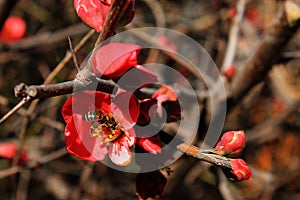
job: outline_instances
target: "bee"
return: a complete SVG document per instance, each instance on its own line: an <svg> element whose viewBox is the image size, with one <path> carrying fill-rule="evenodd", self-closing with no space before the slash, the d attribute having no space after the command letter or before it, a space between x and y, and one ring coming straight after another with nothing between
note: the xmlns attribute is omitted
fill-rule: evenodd
<svg viewBox="0 0 300 200"><path fill-rule="evenodd" d="M105 114L102 110L94 110L87 112L82 118L83 120L91 122L92 124L90 128L90 133L92 137L96 136L100 138L104 138L106 142L111 142L117 139L124 133L124 129L120 124L120 123L116 121L112 113Z"/></svg>

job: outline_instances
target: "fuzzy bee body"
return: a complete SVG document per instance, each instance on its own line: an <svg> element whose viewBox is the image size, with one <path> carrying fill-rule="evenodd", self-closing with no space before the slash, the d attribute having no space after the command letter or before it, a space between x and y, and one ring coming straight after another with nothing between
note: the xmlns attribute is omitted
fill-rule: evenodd
<svg viewBox="0 0 300 200"><path fill-rule="evenodd" d="M98 110L93 110L88 112L83 116L83 120L93 122L100 120L102 117L103 116L102 111Z"/></svg>
<svg viewBox="0 0 300 200"><path fill-rule="evenodd" d="M102 138L104 137L106 142L111 142L117 139L124 133L124 129L121 126L115 119L112 113L105 114L100 110L94 110L87 112L82 118L83 120L91 122L92 124L90 128L90 133L92 137L98 136L96 137Z"/></svg>

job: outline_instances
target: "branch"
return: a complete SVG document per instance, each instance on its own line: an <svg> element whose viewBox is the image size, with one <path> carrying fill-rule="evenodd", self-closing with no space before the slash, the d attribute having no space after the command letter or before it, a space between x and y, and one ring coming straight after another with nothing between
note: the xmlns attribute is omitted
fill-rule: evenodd
<svg viewBox="0 0 300 200"><path fill-rule="evenodd" d="M160 138L163 143L167 144L173 140L177 146L176 148L180 151L190 156L192 156L200 160L213 164L213 165L231 170L232 169L231 164L228 158L222 156L214 153L211 150L207 149L200 149L200 148L193 145L189 145L185 143L182 139L178 138L175 137L161 130L160 129L159 134Z"/></svg>
<svg viewBox="0 0 300 200"><path fill-rule="evenodd" d="M35 85L27 86L23 83L20 84L15 87L15 95L18 97L23 97L21 98L27 97L29 96L32 100L35 99L47 98L57 96L69 94L71 94L74 92L78 92L86 90L93 90L97 89L97 91L99 91L112 94L111 93L113 92L114 88L118 88L118 87L115 83L105 80L99 79L101 80L96 80L96 77L95 77L87 83L76 80L54 84L46 85ZM96 83L97 85L94 84Z"/></svg>
<svg viewBox="0 0 300 200"><path fill-rule="evenodd" d="M231 164L228 158L215 154L208 152L203 151L199 148L195 146L191 145L188 145L184 143L183 143L179 145L178 144L177 149L186 154L190 156L192 156L200 160L205 161L207 162L223 168L228 168L230 171L232 168Z"/></svg>
<svg viewBox="0 0 300 200"><path fill-rule="evenodd" d="M116 28L120 18L121 18L124 13L126 9L127 0L119 0L117 1L113 1L109 12L104 24L103 29L100 34L96 43L95 42L95 47L97 46L115 33Z"/></svg>
<svg viewBox="0 0 300 200"><path fill-rule="evenodd" d="M300 17L293 17L295 12L299 15L300 11L298 6L290 1L286 1L284 4L284 8L280 11L279 19L274 23L271 26L267 31L254 54L246 64L245 66L234 78L231 85L231 91L234 102L239 102L248 92L253 86L262 81L266 78L268 73L279 58L281 53L283 49L286 45L296 33L299 27L300 23Z"/></svg>

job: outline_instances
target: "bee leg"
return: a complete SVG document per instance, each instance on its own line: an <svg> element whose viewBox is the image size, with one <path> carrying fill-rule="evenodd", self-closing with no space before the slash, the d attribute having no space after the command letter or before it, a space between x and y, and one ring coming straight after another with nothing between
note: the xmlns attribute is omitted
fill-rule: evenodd
<svg viewBox="0 0 300 200"><path fill-rule="evenodd" d="M90 135L93 137L98 136L98 130L97 132L98 124L99 123L95 122L91 124L93 125L90 127Z"/></svg>

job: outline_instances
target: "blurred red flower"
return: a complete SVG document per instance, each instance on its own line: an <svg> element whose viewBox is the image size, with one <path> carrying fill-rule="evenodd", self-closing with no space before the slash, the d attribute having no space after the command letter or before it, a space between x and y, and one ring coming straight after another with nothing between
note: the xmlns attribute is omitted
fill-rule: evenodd
<svg viewBox="0 0 300 200"><path fill-rule="evenodd" d="M25 34L26 30L26 24L25 20L20 17L14 16L12 16L7 18L0 32L0 41L5 44L8 44L19 40L23 38Z"/></svg>
<svg viewBox="0 0 300 200"><path fill-rule="evenodd" d="M113 0L74 0L74 7L78 15L85 23L93 28L98 32L101 32L102 29L106 18ZM125 25L132 21L132 20L134 16L134 5L135 1L133 0L127 0L126 5L125 4L126 9L123 15L120 20L119 24L124 26Z"/></svg>
<svg viewBox="0 0 300 200"><path fill-rule="evenodd" d="M13 159L17 151L17 147L14 143L10 142L6 142L4 143L0 143L0 157L9 159ZM22 150L19 163L22 164L24 164L28 162L28 156L26 152Z"/></svg>
<svg viewBox="0 0 300 200"><path fill-rule="evenodd" d="M135 131L133 128L138 117L139 111L138 100L128 92L121 92L116 95L113 103L109 94L98 92L85 92L83 93L75 94L67 100L62 109L62 114L64 119L67 124L65 130L66 149L71 154L85 160L92 161L103 160L107 154L108 154L113 163L120 166L124 166L129 164L132 158L130 148L136 143L136 136ZM92 120L84 119L88 117L87 114L92 114L93 110L98 112L98 116L92 116ZM129 102L129 106L124 105L124 102ZM90 107L94 102L95 106L91 109Z"/></svg>

